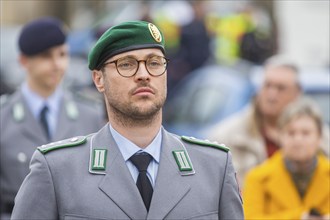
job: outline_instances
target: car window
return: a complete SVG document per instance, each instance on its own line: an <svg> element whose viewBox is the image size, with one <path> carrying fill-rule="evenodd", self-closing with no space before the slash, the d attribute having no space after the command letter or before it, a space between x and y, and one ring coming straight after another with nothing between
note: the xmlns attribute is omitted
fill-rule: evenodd
<svg viewBox="0 0 330 220"><path fill-rule="evenodd" d="M211 121L215 114L219 114L220 116L222 110L221 106L226 106L226 99L228 96L228 89L224 88L220 89L216 87L201 87L195 91L189 104L189 109L188 114L184 115L182 121L189 123L195 123L200 125L207 124Z"/></svg>
<svg viewBox="0 0 330 220"><path fill-rule="evenodd" d="M322 115L324 121L329 125L330 125L330 108L329 110L330 102L330 96L329 92L324 91L326 92L322 93L318 93L314 92L312 93L307 93L306 96L310 97L313 101L317 103L319 108L320 108Z"/></svg>

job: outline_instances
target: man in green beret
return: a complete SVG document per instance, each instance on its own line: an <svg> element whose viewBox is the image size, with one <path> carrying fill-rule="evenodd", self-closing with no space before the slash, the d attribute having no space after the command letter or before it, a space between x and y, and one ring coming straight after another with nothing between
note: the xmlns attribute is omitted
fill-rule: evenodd
<svg viewBox="0 0 330 220"><path fill-rule="evenodd" d="M31 162L31 171L25 180L15 200L13 219L213 219L243 219L242 203L229 149L223 145L169 133L162 126L162 107L165 101L167 90L166 85L168 60L165 56L164 36L154 24L141 21L133 21L120 24L109 29L103 34L89 54L89 64L94 82L99 92L104 95L109 121L99 132L86 136L80 136L38 147Z"/></svg>

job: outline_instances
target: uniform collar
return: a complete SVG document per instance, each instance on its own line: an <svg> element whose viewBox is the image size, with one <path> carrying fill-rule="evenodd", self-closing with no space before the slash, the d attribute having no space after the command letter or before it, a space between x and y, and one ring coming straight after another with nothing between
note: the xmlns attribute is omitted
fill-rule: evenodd
<svg viewBox="0 0 330 220"><path fill-rule="evenodd" d="M115 141L119 147L119 149L124 158L125 162L126 161L133 155L138 152L145 152L151 155L156 162L159 163L160 158L162 135L161 129L160 128L156 136L152 142L144 149L141 148L136 145L116 131L109 123L109 128L112 135Z"/></svg>
<svg viewBox="0 0 330 220"><path fill-rule="evenodd" d="M46 104L48 105L49 111L54 113L54 114L58 113L61 99L63 95L63 92L61 88L62 87L58 87L52 95L51 95L46 99L45 99L35 92L31 90L31 89L26 82L22 84L21 90L24 98L32 113L35 118L38 118L39 115L41 110L44 106Z"/></svg>

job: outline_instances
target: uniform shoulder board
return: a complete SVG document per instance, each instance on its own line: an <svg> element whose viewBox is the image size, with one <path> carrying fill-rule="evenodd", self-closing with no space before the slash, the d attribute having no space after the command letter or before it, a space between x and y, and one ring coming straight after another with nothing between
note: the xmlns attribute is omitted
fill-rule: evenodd
<svg viewBox="0 0 330 220"><path fill-rule="evenodd" d="M62 148L65 148L77 146L85 143L87 139L87 136L78 136L76 137L75 137L59 141L51 143L37 147L38 150L43 154L45 154L51 151Z"/></svg>
<svg viewBox="0 0 330 220"><path fill-rule="evenodd" d="M181 136L181 139L187 142L193 143L198 145L207 146L215 148L222 150L226 152L228 152L230 149L223 144L220 144L216 142L212 142L208 140L201 140L193 137Z"/></svg>

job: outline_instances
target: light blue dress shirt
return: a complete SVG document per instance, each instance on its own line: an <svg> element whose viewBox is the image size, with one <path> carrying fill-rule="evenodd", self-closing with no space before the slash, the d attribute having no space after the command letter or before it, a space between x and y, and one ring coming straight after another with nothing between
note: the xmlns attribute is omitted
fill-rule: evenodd
<svg viewBox="0 0 330 220"><path fill-rule="evenodd" d="M38 94L31 90L27 84L28 83L23 83L21 90L27 104L33 115L38 122L40 121L40 114L42 109L46 104L48 107L48 111L46 115L47 120L49 128L50 136L53 137L55 133L59 114L61 101L63 96L63 92L61 88L59 87L57 88L53 94L46 99L45 99Z"/></svg>
<svg viewBox="0 0 330 220"><path fill-rule="evenodd" d="M126 164L135 182L136 182L138 177L139 171L129 159L131 156L138 152L140 153L145 152L151 155L153 158L150 163L147 169L147 175L153 187L155 186L155 183L157 175L160 158L161 147L162 137L161 128L159 131L153 141L144 149L142 149L120 134L110 125L109 125L111 133L118 146L120 151L124 158Z"/></svg>

